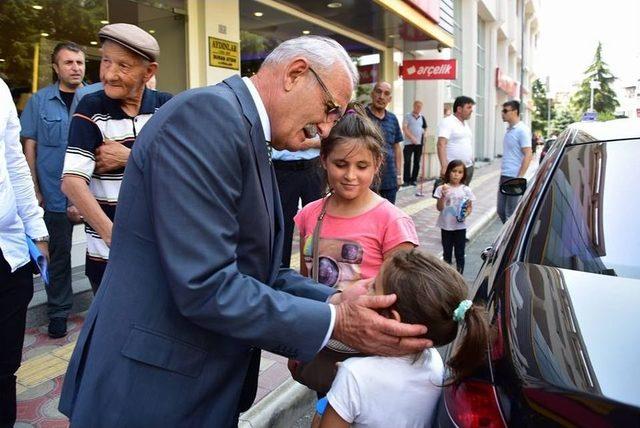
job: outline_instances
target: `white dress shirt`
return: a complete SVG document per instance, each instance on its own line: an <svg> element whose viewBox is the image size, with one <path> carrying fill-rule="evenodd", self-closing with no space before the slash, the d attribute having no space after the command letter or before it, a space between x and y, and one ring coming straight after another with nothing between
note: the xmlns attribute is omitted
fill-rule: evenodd
<svg viewBox="0 0 640 428"><path fill-rule="evenodd" d="M252 81L247 76L242 78L250 93L259 115L266 141L271 141L271 130L270 121L266 109L256 88ZM332 334L335 324L336 310L333 304L329 304L331 315L330 324L326 335L320 349L324 348L328 342Z"/></svg>
<svg viewBox="0 0 640 428"><path fill-rule="evenodd" d="M48 235L43 218L43 211L39 206L35 195L34 186L28 165L24 156L19 138L20 132L20 124L15 107L9 89L4 81L0 77L0 249L12 272L28 263L30 259L25 234L33 238L43 237Z"/></svg>

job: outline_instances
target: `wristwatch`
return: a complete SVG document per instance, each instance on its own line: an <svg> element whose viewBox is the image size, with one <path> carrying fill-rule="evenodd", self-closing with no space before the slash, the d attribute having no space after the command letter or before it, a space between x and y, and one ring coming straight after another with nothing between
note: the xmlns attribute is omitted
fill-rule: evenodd
<svg viewBox="0 0 640 428"><path fill-rule="evenodd" d="M35 242L49 242L49 236L47 235L46 236L36 237L38 238L33 238L31 239Z"/></svg>

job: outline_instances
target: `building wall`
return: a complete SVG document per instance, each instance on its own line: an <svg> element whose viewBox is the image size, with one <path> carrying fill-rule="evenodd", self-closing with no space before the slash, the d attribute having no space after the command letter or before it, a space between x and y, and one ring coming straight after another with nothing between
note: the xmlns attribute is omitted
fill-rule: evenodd
<svg viewBox="0 0 640 428"><path fill-rule="evenodd" d="M474 136L481 144L475 147L475 157L480 160L489 160L502 153L502 139L504 135L505 126L501 119L502 104L508 100L520 98L520 93L512 96L496 86L496 68L520 83L524 58L524 84L525 91L522 102L523 106L522 119L529 124L531 119L530 87L532 82L537 78L533 61L536 37L539 31L537 13L539 9L539 0L455 0L461 9L463 34L462 41L462 64L458 65L462 75L462 93L474 97L475 94L483 93L482 105L476 108L482 111L483 126L477 126L476 122L479 118L472 117L469 123L472 129L483 134ZM478 63L484 63L485 77L478 80ZM480 23L484 24L484 39L479 41L477 37ZM524 54L522 45L523 35L523 20L520 2L524 1ZM477 85L485 84L485 91L479 91ZM484 61L479 61L478 55L484 55ZM479 45L485 49L477 49Z"/></svg>

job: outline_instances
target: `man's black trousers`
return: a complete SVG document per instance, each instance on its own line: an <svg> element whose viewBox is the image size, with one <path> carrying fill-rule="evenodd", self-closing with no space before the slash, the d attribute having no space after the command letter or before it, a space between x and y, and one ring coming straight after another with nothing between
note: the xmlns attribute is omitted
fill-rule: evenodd
<svg viewBox="0 0 640 428"><path fill-rule="evenodd" d="M297 212L298 208L298 201L302 200L302 206L319 199L323 196L325 186L320 164L319 157L310 160L288 161L282 161L274 160L273 163L276 174L283 212L284 220L284 238L282 264L286 267L290 266L294 225L293 219Z"/></svg>
<svg viewBox="0 0 640 428"><path fill-rule="evenodd" d="M16 417L16 379L15 374L21 363L25 329L26 316L28 304L33 295L33 280L32 267L30 263L18 269L12 273L9 265L0 251L0 427L13 427Z"/></svg>

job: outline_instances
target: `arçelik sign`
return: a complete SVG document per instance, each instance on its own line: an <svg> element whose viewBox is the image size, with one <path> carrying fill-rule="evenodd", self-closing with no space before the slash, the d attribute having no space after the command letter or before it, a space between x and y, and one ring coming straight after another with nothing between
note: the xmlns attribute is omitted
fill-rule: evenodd
<svg viewBox="0 0 640 428"><path fill-rule="evenodd" d="M455 59L448 60L405 60L400 68L400 75L405 80L454 80L456 77L457 68Z"/></svg>

